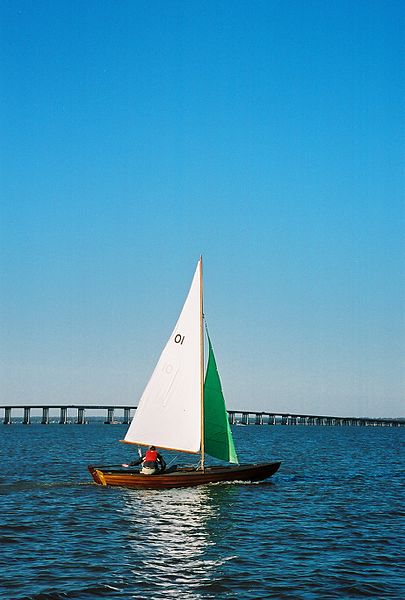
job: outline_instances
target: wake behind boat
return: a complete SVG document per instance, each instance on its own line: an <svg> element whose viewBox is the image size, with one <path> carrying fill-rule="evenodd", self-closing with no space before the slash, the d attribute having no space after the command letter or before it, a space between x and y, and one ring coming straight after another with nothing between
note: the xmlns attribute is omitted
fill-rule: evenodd
<svg viewBox="0 0 405 600"><path fill-rule="evenodd" d="M208 347L208 360L204 378L204 332L202 262L200 257L191 286L179 318L140 400L123 442L140 446L157 446L162 449L199 454L201 459L197 467L174 467L151 474L144 474L141 470L103 466L88 466L89 470L95 482L100 485L146 488L166 488L201 485L208 483L239 481L260 481L273 475L280 466L281 462L273 462L243 465L239 463L230 427L218 371L210 338L205 324ZM221 466L205 466L205 454L232 464Z"/></svg>

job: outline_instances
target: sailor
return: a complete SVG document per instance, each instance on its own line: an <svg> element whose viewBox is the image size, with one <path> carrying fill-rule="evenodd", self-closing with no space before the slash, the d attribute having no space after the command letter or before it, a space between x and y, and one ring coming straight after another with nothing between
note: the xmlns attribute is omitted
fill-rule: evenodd
<svg viewBox="0 0 405 600"><path fill-rule="evenodd" d="M135 466L141 464L141 473L147 475L151 475L159 472L163 472L166 467L166 463L164 459L161 454L157 452L155 446L150 446L150 448L146 451L145 456L133 461L127 465L122 466Z"/></svg>

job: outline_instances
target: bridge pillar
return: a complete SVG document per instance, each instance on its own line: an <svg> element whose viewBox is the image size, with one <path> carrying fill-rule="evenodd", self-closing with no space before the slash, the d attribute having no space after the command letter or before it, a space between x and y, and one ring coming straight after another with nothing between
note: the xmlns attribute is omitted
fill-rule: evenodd
<svg viewBox="0 0 405 600"><path fill-rule="evenodd" d="M24 410L23 424L30 424L30 409L29 407L25 407Z"/></svg>
<svg viewBox="0 0 405 600"><path fill-rule="evenodd" d="M263 425L263 413L256 413L255 422L256 425Z"/></svg>
<svg viewBox="0 0 405 600"><path fill-rule="evenodd" d="M84 413L85 413L85 409L80 407L81 408L78 408L77 424L85 424Z"/></svg>
<svg viewBox="0 0 405 600"><path fill-rule="evenodd" d="M228 420L230 425L234 425L235 423L235 412L233 411L229 411L228 414Z"/></svg>
<svg viewBox="0 0 405 600"><path fill-rule="evenodd" d="M276 418L275 415L269 414L268 417L268 424L270 425L274 425L277 423L275 422Z"/></svg>
<svg viewBox="0 0 405 600"><path fill-rule="evenodd" d="M11 407L6 407L5 410L5 414L3 423L6 425L10 425L12 423L11 418Z"/></svg>
<svg viewBox="0 0 405 600"><path fill-rule="evenodd" d="M41 424L49 424L49 407L43 407L43 411Z"/></svg>
<svg viewBox="0 0 405 600"><path fill-rule="evenodd" d="M124 408L124 419L123 424L129 424L130 420L130 408Z"/></svg>
<svg viewBox="0 0 405 600"><path fill-rule="evenodd" d="M107 412L107 418L105 422L105 424L112 424L114 420L114 408L112 407L108 407Z"/></svg>
<svg viewBox="0 0 405 600"><path fill-rule="evenodd" d="M242 416L241 420L242 424L248 425L249 423L249 413L247 412L242 412L241 415Z"/></svg>
<svg viewBox="0 0 405 600"><path fill-rule="evenodd" d="M59 424L67 424L67 407L61 407L60 410L60 417Z"/></svg>

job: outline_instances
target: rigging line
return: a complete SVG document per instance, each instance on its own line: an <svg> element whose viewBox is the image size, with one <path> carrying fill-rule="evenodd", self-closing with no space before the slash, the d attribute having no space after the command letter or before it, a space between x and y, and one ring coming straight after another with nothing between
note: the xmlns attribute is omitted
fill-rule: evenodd
<svg viewBox="0 0 405 600"><path fill-rule="evenodd" d="M204 319L204 325L205 329L208 339L210 339L208 328L208 327L206 319Z"/></svg>
<svg viewBox="0 0 405 600"><path fill-rule="evenodd" d="M168 467L177 459L178 455L178 454L174 456L170 462L168 462L166 468Z"/></svg>

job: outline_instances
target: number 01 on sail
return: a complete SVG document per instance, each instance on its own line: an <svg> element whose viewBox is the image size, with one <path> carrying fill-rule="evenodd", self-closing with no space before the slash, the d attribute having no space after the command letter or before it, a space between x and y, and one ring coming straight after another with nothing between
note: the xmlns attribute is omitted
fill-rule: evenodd
<svg viewBox="0 0 405 600"><path fill-rule="evenodd" d="M90 465L88 468L95 482L101 485L143 488L166 488L201 485L209 483L239 481L258 481L268 478L278 470L280 462L249 464L239 464L235 448L213 350L208 330L204 330L202 270L202 257L198 262L191 286L179 318L139 402L137 409L123 441L141 446L154 446L164 449L199 454L201 459L197 467L172 467L152 475L143 474L141 470ZM211 466L205 464L205 454L231 464ZM208 358L205 370L204 349L205 336L208 342L207 349Z"/></svg>

